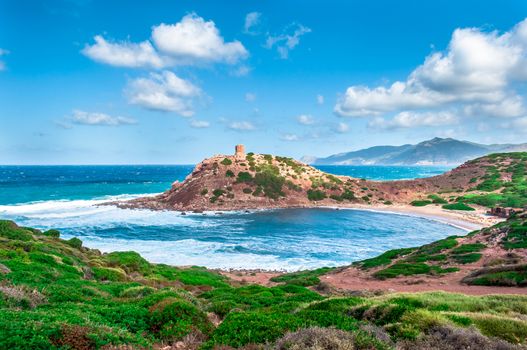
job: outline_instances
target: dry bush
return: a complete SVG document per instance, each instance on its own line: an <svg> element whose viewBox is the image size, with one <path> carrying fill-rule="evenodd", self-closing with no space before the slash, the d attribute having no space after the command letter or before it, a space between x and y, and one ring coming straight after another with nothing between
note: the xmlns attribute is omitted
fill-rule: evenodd
<svg viewBox="0 0 527 350"><path fill-rule="evenodd" d="M58 346L72 349L77 350L91 350L96 348L94 341L88 337L89 331L90 333L90 328L77 325L63 325L61 328L61 334L62 336L54 341L54 345Z"/></svg>
<svg viewBox="0 0 527 350"><path fill-rule="evenodd" d="M473 328L455 328L443 326L433 328L428 334L415 341L402 341L397 344L397 350L486 350L516 350L525 348L511 344L501 340L489 338L483 335Z"/></svg>
<svg viewBox="0 0 527 350"><path fill-rule="evenodd" d="M350 333L344 331L331 328L325 328L313 327L300 330L299 331L287 334L276 342L275 346L275 350L354 350L354 336Z"/></svg>

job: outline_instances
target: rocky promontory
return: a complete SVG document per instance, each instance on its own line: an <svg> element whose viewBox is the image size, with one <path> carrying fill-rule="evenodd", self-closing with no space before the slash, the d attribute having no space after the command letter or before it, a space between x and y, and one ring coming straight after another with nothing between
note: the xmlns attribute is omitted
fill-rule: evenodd
<svg viewBox="0 0 527 350"><path fill-rule="evenodd" d="M520 177L524 182L525 165L527 158L527 153L508 153L486 156L468 162L444 174L423 179L392 181L373 181L329 174L291 158L264 154L243 153L243 146L239 146L235 155L217 155L200 162L183 182L175 182L170 189L159 195L112 203L124 208L142 208L156 210L199 211L211 211L280 208L311 207L355 207L359 205L382 205L411 204L420 206L430 204L454 205L471 204L492 206L519 196L521 202L526 198L518 193L517 185ZM500 193L492 203L482 203L491 193Z"/></svg>

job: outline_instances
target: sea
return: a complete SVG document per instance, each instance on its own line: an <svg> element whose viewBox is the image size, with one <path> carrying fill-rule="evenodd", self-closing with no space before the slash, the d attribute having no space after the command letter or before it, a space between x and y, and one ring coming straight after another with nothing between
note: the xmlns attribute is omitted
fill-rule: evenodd
<svg viewBox="0 0 527 350"><path fill-rule="evenodd" d="M389 249L422 245L454 234L465 234L462 229L425 218L391 213L359 210L311 209L288 209L219 213L213 212L183 215L177 212L122 209L111 206L99 206L104 202L157 194L169 188L175 180L182 181L193 169L193 165L144 165L102 166L0 166L0 218L14 220L20 225L46 229L54 228L60 230L63 238L79 237L85 246L106 252L115 251L136 251L152 262L176 265L193 265L225 269L251 269L293 271L329 266L340 266L377 255ZM317 166L321 170L334 174L377 180L394 180L427 177L443 173L450 168L437 166Z"/></svg>

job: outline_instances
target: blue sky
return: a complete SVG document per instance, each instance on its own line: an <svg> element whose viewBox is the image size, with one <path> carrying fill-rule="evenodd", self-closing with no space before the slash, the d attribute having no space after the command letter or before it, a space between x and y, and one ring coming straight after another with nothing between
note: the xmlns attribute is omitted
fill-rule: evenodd
<svg viewBox="0 0 527 350"><path fill-rule="evenodd" d="M235 143L243 143L251 151L300 157L304 155L322 156L380 144L414 143L437 136L458 138L478 142L527 142L527 114L524 107L527 47L526 1L273 1L193 1L1 0L0 13L0 164L189 164L216 153L231 153Z"/></svg>

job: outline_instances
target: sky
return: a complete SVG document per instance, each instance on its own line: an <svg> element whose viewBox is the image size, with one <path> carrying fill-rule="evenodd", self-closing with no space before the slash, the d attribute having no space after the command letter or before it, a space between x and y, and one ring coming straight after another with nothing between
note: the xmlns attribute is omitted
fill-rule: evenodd
<svg viewBox="0 0 527 350"><path fill-rule="evenodd" d="M0 164L192 164L212 155L233 153L235 144L244 144L249 151L295 157L322 156L378 145L415 143L435 137L449 137L481 143L527 143L526 83L527 79L527 2L523 0L351 1L157 0L142 1L62 0L0 0Z"/></svg>

